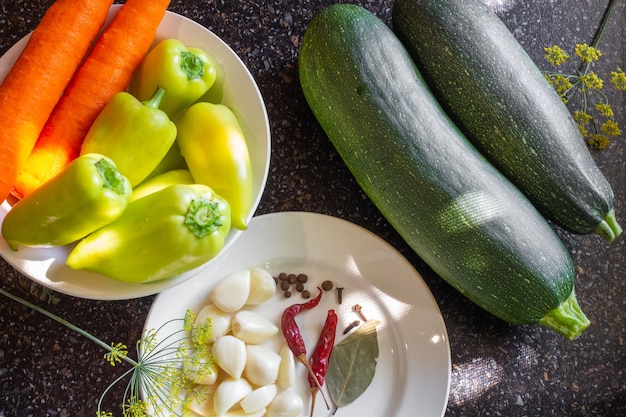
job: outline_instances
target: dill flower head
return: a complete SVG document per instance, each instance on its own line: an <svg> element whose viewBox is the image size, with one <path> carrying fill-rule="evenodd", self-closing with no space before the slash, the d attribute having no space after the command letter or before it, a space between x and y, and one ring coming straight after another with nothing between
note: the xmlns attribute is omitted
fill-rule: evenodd
<svg viewBox="0 0 626 417"><path fill-rule="evenodd" d="M546 52L545 57L552 65L559 66L565 62L570 58L569 56L563 49L556 45L550 47L545 47L544 50Z"/></svg>
<svg viewBox="0 0 626 417"><path fill-rule="evenodd" d="M575 49L575 54L579 57L582 62L592 62L597 61L602 54L600 50L594 47L590 46L586 44L576 44Z"/></svg>
<svg viewBox="0 0 626 417"><path fill-rule="evenodd" d="M559 67L567 61L579 66L572 71L560 70L556 72L545 71L543 75L559 95L564 103L571 108L573 120L577 123L582 137L586 140L588 145L595 149L604 149L610 144L610 137L621 135L621 133L612 108L608 101L608 96L602 91L605 86L604 80L608 75L610 83L617 91L626 91L626 75L621 68L617 68L608 74L599 74L591 68L602 55L598 48L585 43L575 45L574 52L572 56L556 45L544 48L546 60L555 66Z"/></svg>
<svg viewBox="0 0 626 417"><path fill-rule="evenodd" d="M610 82L614 85L617 90L622 91L626 91L626 75L622 69L618 67L615 71L611 71L610 73L611 77Z"/></svg>

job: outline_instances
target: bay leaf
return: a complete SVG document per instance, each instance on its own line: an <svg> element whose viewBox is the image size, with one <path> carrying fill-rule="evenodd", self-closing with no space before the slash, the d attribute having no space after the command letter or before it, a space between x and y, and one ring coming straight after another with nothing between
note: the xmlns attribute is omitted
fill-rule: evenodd
<svg viewBox="0 0 626 417"><path fill-rule="evenodd" d="M337 407L345 406L358 398L367 388L374 377L379 351L376 327L380 322L370 319L333 348L326 376L326 382L330 396Z"/></svg>

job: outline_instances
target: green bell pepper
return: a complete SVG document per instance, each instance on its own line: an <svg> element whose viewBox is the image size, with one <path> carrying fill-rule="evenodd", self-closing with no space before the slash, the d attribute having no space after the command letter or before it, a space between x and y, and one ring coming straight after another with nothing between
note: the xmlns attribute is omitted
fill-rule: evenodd
<svg viewBox="0 0 626 417"><path fill-rule="evenodd" d="M69 255L66 261L67 265L73 269L82 269L94 271L123 282L149 282L169 278L199 266L216 256L223 247L231 226L229 205L225 200L217 195L207 186L199 184L180 184L169 186L130 203L122 216L115 221L91 234L79 242Z"/></svg>
<svg viewBox="0 0 626 417"><path fill-rule="evenodd" d="M131 187L129 181L117 170L114 162L105 156L94 154L86 154L75 159L70 163L57 175L15 204L7 214L2 224L2 234L11 249L18 250L19 244L30 247L61 246L77 241L118 218L124 212L131 197Z"/></svg>
<svg viewBox="0 0 626 417"><path fill-rule="evenodd" d="M100 113L88 131L81 147L81 154L90 153L98 153L110 157L116 164L120 172L127 177L133 187L138 184L144 179L155 169L171 148L176 138L176 126L163 111L159 109L159 105L164 95L164 90L159 88L148 101L141 102L127 92L116 93Z"/></svg>
<svg viewBox="0 0 626 417"><path fill-rule="evenodd" d="M252 202L252 173L250 157L245 136L235 114L226 105L199 102L189 107L185 113L177 120L178 135L177 140L182 154L195 181L209 186L228 201L231 207L233 227L242 230L246 229L248 218L251 214Z"/></svg>
<svg viewBox="0 0 626 417"><path fill-rule="evenodd" d="M176 39L164 39L148 52L139 67L135 72L128 91L141 100L147 99L157 87L163 88L165 92L161 108L174 120L189 106L205 94L215 83L217 72L214 58L208 53L200 48L188 47Z"/></svg>

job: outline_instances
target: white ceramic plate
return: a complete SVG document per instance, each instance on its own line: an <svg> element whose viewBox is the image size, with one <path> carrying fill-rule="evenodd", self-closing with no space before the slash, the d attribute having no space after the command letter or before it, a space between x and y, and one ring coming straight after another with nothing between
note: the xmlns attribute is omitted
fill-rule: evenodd
<svg viewBox="0 0 626 417"><path fill-rule="evenodd" d="M339 317L336 342L342 341L344 327L358 318L352 308L355 304L361 305L366 318L382 321L377 328L380 353L373 381L364 394L351 404L337 411L335 417L431 417L443 415L447 405L450 377L450 354L447 333L439 310L429 290L417 272L394 248L375 235L347 221L320 214L290 212L261 215L252 219L249 229L220 260L192 279L159 294L152 305L144 329L156 329L170 320L184 317L187 308L197 311L208 302L208 293L217 280L229 272L244 268L257 267L265 268L275 276L281 272L306 273L309 277L308 289L316 296L315 286L328 279L343 287L343 302L338 305L335 291L325 293L318 307L298 316L297 320L310 352L315 344L328 309L334 307ZM299 293L286 300L279 290L275 298L256 308L278 324L284 307L303 300ZM305 412L307 416L310 397L304 367L297 363L300 384L298 388L306 399ZM317 398L315 417L330 416L322 400ZM163 336L180 328L180 321L169 323Z"/></svg>
<svg viewBox="0 0 626 417"><path fill-rule="evenodd" d="M263 99L253 78L239 57L218 37L202 26L184 17L171 12L167 12L158 29L155 42L168 38L175 38L190 46L201 47L211 52L226 71L222 103L230 106L238 116L247 138L251 158L254 181L253 206L248 218L252 217L262 196L268 175L271 144L269 124ZM151 295L178 284L190 278L216 259L198 268L171 279L147 284L136 284L120 282L96 273L72 270L64 264L71 247L49 248L42 249L22 248L16 252L12 251L3 239L0 239L0 255L22 273L38 283L62 293L89 299L128 299ZM30 34L17 43L0 58L0 80L4 79L24 47ZM234 229L229 234L222 254L230 247L242 232ZM0 207L0 222L12 206L5 200ZM109 14L109 20L114 16L120 6L114 5Z"/></svg>

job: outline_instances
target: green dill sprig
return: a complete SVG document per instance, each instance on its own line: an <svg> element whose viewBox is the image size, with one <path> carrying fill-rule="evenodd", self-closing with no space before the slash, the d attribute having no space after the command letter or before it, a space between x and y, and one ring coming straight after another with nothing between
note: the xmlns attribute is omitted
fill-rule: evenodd
<svg viewBox="0 0 626 417"><path fill-rule="evenodd" d="M604 149L610 142L610 138L622 134L607 96L603 91L604 81L608 76L611 85L618 91L626 91L626 73L619 67L607 74L597 74L593 69L593 64L599 60L602 55L601 51L598 47L617 2L616 0L611 1L592 44L576 44L573 57L557 45L544 48L545 59L560 70L562 66L569 63L574 70L569 72L561 71L544 71L544 75L566 104L572 104L574 99L578 99L579 107L572 110L572 115L588 145L596 149Z"/></svg>
<svg viewBox="0 0 626 417"><path fill-rule="evenodd" d="M209 318L198 327L195 323L195 312L188 310L184 318L171 320L163 324L157 330L147 329L136 345L137 361L128 356L128 347L122 343L106 343L84 330L62 318L46 310L0 288L0 294L36 311L80 334L105 349L104 359L112 366L124 363L130 366L105 389L100 398L97 405L96 417L113 417L113 412L103 409L103 400L112 389L124 380L129 379L123 398L122 411L123 417L173 416L182 417L189 415L189 404L201 400L202 392L196 389L193 383L185 374L185 366L197 360L196 351L203 350L207 340L211 338L211 322ZM205 358L205 366L193 369L199 375L205 373L209 374L216 371L214 358L209 353ZM159 340L159 335L172 326L177 329ZM177 322L182 322L182 326L177 326Z"/></svg>

